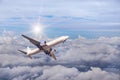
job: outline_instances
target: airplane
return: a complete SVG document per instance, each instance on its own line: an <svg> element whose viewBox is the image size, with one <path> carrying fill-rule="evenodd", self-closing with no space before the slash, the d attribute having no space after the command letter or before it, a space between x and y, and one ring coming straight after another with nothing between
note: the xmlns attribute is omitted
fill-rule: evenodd
<svg viewBox="0 0 120 80"><path fill-rule="evenodd" d="M52 47L63 42L63 43L70 37L68 36L62 36L58 38L56 38L56 39L49 42L44 41L44 44L42 45L40 44L42 43L29 37L25 35L20 35L27 39L34 45L37 47L38 48L36 48L32 50L28 47L27 46L27 51L19 50L17 50L27 55L32 59L31 55L32 55L36 54L40 52L44 52L45 54L50 56L51 57L56 60L56 58L54 54L54 52L57 50L52 50Z"/></svg>

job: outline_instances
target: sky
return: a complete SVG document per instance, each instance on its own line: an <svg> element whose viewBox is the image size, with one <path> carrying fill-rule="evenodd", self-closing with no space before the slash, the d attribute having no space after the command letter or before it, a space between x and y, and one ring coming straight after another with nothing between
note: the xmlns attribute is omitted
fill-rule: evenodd
<svg viewBox="0 0 120 80"><path fill-rule="evenodd" d="M90 38L94 38L102 36L110 36L108 37L116 36L120 36L120 13L120 9L119 0L75 0L31 0L22 0L18 1L14 0L8 1L10 0L0 0L0 29L3 30L10 30L21 33L30 31L31 24L37 22L37 21L47 27L44 29L45 31L44 35L45 34L50 37L54 37L64 35L66 34L72 36L70 37L75 38L79 35L86 36L84 37ZM96 34L95 36L90 36L93 35ZM93 33L89 35L89 33ZM52 36L55 35L57 36Z"/></svg>
<svg viewBox="0 0 120 80"><path fill-rule="evenodd" d="M0 0L0 80L120 80L120 26L120 9L119 0ZM20 35L23 34L31 37L42 42L45 41L50 41L59 36L67 35L71 37L64 43L58 45L52 48L56 50L55 54L57 59L56 61L43 53L43 52L32 56L33 58L31 59L27 56L17 51L19 49L25 50L28 46L32 49L37 48L27 40Z"/></svg>

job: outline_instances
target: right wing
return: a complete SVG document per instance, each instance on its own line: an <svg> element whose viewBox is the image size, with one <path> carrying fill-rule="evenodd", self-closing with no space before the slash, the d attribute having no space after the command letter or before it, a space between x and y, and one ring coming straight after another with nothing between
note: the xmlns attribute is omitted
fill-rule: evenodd
<svg viewBox="0 0 120 80"><path fill-rule="evenodd" d="M29 37L24 35L22 35L23 37L27 39L33 44L38 47L40 47L40 42Z"/></svg>
<svg viewBox="0 0 120 80"><path fill-rule="evenodd" d="M50 54L50 56L56 60L56 58L53 51L51 51Z"/></svg>

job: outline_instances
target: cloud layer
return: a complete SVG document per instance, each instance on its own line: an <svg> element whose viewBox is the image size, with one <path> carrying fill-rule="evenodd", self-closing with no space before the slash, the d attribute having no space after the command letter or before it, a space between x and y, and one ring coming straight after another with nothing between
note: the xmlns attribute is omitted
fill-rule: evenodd
<svg viewBox="0 0 120 80"><path fill-rule="evenodd" d="M32 48L35 48L26 40L19 36L14 34L14 32L8 31L4 31L0 37L0 79L20 80L27 80L25 79L32 80L62 80L60 79L67 80L93 80L119 80L119 71L120 63L119 65L120 59L119 60L120 54L120 37L113 37L109 38L105 37L101 37L97 39L87 39L83 37L79 36L79 38L75 39L70 39L66 42L55 47L54 47L57 51L56 53L57 61L55 61L51 58L50 57L43 54L44 53L34 55L33 58L34 59L29 59L26 55L22 54L16 50L18 49L22 49L26 48L26 45L28 45Z"/></svg>
<svg viewBox="0 0 120 80"><path fill-rule="evenodd" d="M68 68L64 66L58 65L55 66L37 66L33 67L27 66L21 66L12 68L6 67L8 68L0 68L0 73L1 71L0 78L0 79L4 79L17 80L57 80L55 79L59 80L63 79L64 80L89 80L89 79L96 80L119 80L119 76L118 74L104 71L99 68L91 67L91 70L90 70L86 72L82 72L78 71L79 70L73 67L74 68Z"/></svg>

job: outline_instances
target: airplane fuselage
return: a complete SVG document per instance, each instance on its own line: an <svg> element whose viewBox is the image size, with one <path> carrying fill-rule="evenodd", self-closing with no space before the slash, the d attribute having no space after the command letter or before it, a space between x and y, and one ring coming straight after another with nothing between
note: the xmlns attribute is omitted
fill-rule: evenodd
<svg viewBox="0 0 120 80"><path fill-rule="evenodd" d="M42 44L40 42L29 37L24 35L21 35L25 38L28 39L31 43L37 47L38 48L36 48L32 50L31 51L29 47L27 47L27 51L19 50L17 50L27 55L31 58L32 58L31 55L36 54L40 52L43 52L56 60L56 58L54 54L55 50L56 51L55 49L53 52L52 47L58 44L66 41L69 37L70 36L62 36L53 40L49 42L46 42L45 40L44 45L40 45Z"/></svg>
<svg viewBox="0 0 120 80"><path fill-rule="evenodd" d="M45 43L47 44L41 45L37 48L32 50L28 53L26 54L28 55L32 55L38 53L42 51L46 53L47 54L49 54L52 49L51 47L56 45L67 40L69 37L70 36L62 36L52 41Z"/></svg>

